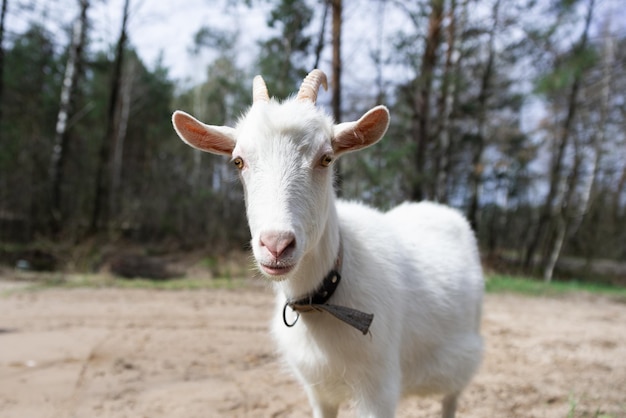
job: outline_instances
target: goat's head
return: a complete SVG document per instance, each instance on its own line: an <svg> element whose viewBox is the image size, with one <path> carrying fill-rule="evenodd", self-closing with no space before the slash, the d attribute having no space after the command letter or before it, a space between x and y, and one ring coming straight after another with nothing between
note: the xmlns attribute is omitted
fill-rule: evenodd
<svg viewBox="0 0 626 418"><path fill-rule="evenodd" d="M276 280L284 279L289 271L295 268L304 255L318 243L325 229L334 200L332 162L342 154L369 146L378 141L385 134L389 121L389 113L383 105L373 108L357 121L337 124L321 109L315 106L319 85L326 87L326 77L321 70L313 70L304 80L297 96L281 103L270 98L263 79L259 76L255 77L253 85L253 104L235 127L205 125L184 112L178 111L173 114L173 125L179 136L188 144L202 151L231 156L232 161L239 171L244 188L248 220L252 238L253 253L261 271Z"/></svg>

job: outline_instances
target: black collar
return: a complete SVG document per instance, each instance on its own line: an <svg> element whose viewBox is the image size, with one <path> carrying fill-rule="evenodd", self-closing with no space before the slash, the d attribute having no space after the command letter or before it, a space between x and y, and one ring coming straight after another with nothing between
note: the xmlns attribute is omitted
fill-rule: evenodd
<svg viewBox="0 0 626 418"><path fill-rule="evenodd" d="M326 311L337 318L361 331L363 334L367 334L371 323L373 319L373 314L367 314L351 308L341 306L333 305L327 303L334 293L341 281L342 251L341 241L340 244L338 254L334 267L326 276L319 287L313 293L292 301L287 300L283 309L283 320L286 326L293 327L298 320L301 313ZM286 310L289 306L297 315L294 321L290 323L286 318Z"/></svg>
<svg viewBox="0 0 626 418"><path fill-rule="evenodd" d="M331 298L338 286L341 280L341 274L340 274L342 259L342 250L340 245L338 257L337 257L334 268L328 273L317 290L311 294L292 302L293 305L304 305L325 304Z"/></svg>

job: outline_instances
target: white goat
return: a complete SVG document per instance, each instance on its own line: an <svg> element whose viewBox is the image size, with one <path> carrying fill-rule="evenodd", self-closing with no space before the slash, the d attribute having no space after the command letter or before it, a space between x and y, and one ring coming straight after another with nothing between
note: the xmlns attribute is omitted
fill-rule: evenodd
<svg viewBox="0 0 626 418"><path fill-rule="evenodd" d="M434 203L405 203L385 214L357 203L337 201L333 187L332 162L342 154L372 145L385 134L389 121L388 110L382 106L375 107L355 122L336 124L315 103L320 83L326 87L325 74L315 69L305 79L297 96L282 103L270 99L264 81L258 75L253 82L253 104L235 128L205 125L180 110L173 114L173 124L179 136L192 147L208 152L231 156L243 182L253 252L260 271L273 280L276 296L276 310L272 326L273 334L286 361L305 388L315 417L336 417L341 401L352 397L360 417L393 417L400 398L406 395L443 394L443 417L454 417L458 396L477 370L482 357L482 341L479 331L483 290L483 279L475 238L466 220L454 210Z"/></svg>

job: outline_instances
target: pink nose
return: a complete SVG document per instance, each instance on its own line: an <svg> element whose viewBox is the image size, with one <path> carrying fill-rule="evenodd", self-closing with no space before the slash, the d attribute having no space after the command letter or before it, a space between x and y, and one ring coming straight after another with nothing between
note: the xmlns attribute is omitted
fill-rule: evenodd
<svg viewBox="0 0 626 418"><path fill-rule="evenodd" d="M270 252L273 257L277 259L283 257L283 258L289 256L294 249L296 244L295 234L293 232L285 231L267 231L260 234L260 246Z"/></svg>

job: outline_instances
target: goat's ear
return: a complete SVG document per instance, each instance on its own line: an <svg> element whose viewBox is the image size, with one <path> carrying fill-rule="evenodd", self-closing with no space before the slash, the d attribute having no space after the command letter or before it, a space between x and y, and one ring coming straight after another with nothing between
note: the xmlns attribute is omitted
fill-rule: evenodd
<svg viewBox="0 0 626 418"><path fill-rule="evenodd" d="M235 145L234 128L223 126L217 126L207 125L201 122L184 112L180 111L175 111L172 117L172 121L174 128L181 139L191 146L202 151L224 155L231 155Z"/></svg>
<svg viewBox="0 0 626 418"><path fill-rule="evenodd" d="M370 110L357 121L338 124L334 128L334 137L332 141L333 151L338 155L348 152L355 151L369 146L380 140L387 130L389 123L389 112L385 106L377 106Z"/></svg>

